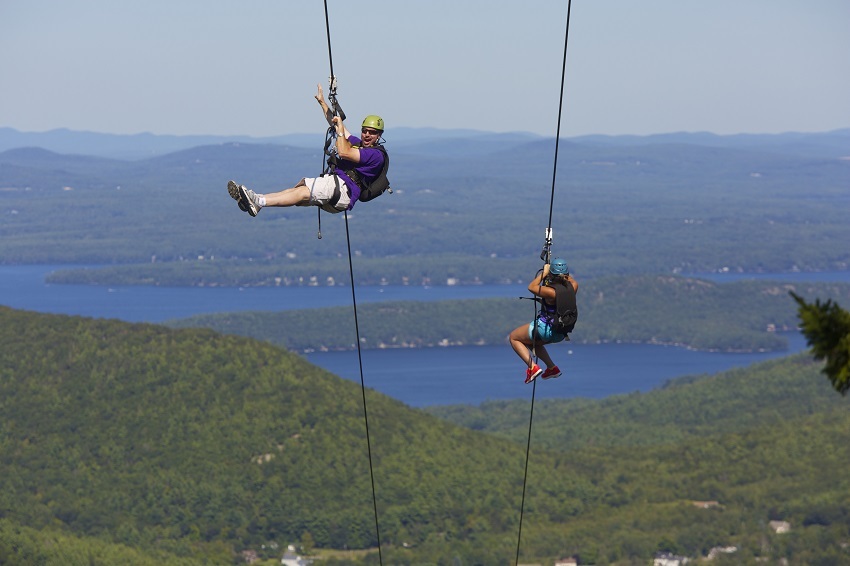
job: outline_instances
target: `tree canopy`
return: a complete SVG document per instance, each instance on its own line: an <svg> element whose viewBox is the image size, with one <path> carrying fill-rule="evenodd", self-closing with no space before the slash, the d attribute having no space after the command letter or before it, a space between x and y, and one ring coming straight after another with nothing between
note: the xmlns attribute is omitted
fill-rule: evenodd
<svg viewBox="0 0 850 566"><path fill-rule="evenodd" d="M375 542L359 387L268 343L196 329L173 330L158 326L33 313L0 307L0 514L0 564L232 564L244 550L301 542L317 551L360 548L363 557L329 558L327 564L375 564ZM733 372L681 381L659 391L600 400L568 400L540 403L536 412L522 542L522 562L551 563L557 556L580 555L582 564L644 564L658 549L699 557L718 545L738 546L737 563L786 557L794 563L838 563L847 556L850 479L843 472L850 455L850 412L825 381L813 379L820 366L803 355ZM527 406L488 406L459 426L367 390L382 547L388 564L509 564L514 556L528 421ZM780 539L764 527L768 520L786 520L795 526L789 537ZM718 501L716 508L696 508L693 501Z"/></svg>
<svg viewBox="0 0 850 566"><path fill-rule="evenodd" d="M798 304L802 331L806 337L815 359L827 361L823 370L836 390L845 396L850 388L850 312L846 311L830 299L823 302L819 299L809 303L792 291L791 295Z"/></svg>

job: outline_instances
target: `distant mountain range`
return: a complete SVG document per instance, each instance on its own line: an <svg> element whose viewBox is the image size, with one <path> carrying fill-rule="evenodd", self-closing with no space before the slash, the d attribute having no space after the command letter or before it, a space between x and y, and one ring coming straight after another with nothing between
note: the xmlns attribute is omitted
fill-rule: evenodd
<svg viewBox="0 0 850 566"><path fill-rule="evenodd" d="M322 146L325 132L289 134L267 137L204 135L113 134L57 129L44 132L23 132L9 127L0 127L0 152L21 147L38 147L58 153L86 155L135 160L161 155L195 147L228 143L270 144L309 148ZM706 132L683 132L658 134L645 136L625 135L620 136L590 135L563 139L583 145L613 147L667 144L688 144L712 147L770 150L777 152L812 157L850 157L850 127L822 133L803 133L718 135ZM544 141L551 138L526 132L499 133L462 129L411 128L399 127L387 132L388 143L401 150L413 146L432 155L481 155L535 141Z"/></svg>
<svg viewBox="0 0 850 566"><path fill-rule="evenodd" d="M275 138L128 136L65 131L28 134L0 128L0 214L5 232L0 241L0 261L10 263L52 263L145 264L145 279L164 281L166 264L200 256L217 258L200 279L219 284L242 284L250 277L238 261L284 262L288 276L320 276L336 269L323 260L343 253L327 244L345 240L340 222L325 222L325 240L305 236L316 231L316 215L297 210L268 211L252 223L239 212L225 190L228 178L264 192L322 171L322 138L299 135ZM697 132L651 136L590 136L560 141L555 215L550 219L560 253L567 253L584 276L635 273L695 273L727 268L742 271L769 271L848 269L846 205L850 183L850 129L826 133L723 136ZM387 133L394 193L354 210L366 234L354 236L361 243L361 280L444 280L501 281L526 277L538 255L551 192L554 139L523 133L398 128ZM182 279L171 284L194 284L184 265L179 268ZM228 260L236 271L224 273Z"/></svg>

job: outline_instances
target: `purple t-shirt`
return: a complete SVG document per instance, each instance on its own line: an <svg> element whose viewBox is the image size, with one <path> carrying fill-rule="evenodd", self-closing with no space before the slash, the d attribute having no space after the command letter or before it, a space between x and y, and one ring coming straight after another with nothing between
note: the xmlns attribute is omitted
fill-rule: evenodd
<svg viewBox="0 0 850 566"><path fill-rule="evenodd" d="M347 210L351 210L358 199L361 191L360 187L355 183L351 179L344 171L353 169L357 170L368 183L372 182L379 176L382 171L384 163L384 157L382 152L378 149L365 147L360 147L360 162L356 163L352 161L341 159L337 167L337 174L345 183L349 187L351 195L351 200ZM359 146L363 141L352 134L347 140L354 146Z"/></svg>

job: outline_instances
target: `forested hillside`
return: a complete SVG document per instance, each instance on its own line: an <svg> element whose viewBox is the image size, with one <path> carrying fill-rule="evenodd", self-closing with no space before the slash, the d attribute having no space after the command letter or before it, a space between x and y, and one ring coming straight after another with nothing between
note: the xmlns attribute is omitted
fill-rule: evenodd
<svg viewBox="0 0 850 566"><path fill-rule="evenodd" d="M535 440L549 449L568 452L587 447L656 446L703 442L705 438L720 434L738 434L763 427L780 426L783 422L809 417L825 409L845 410L848 402L833 391L823 376L812 382L808 378L814 368L820 369L821 365L814 362L805 353L793 356L711 376L690 376L673 380L661 388L646 394L637 393L600 400L572 399L540 400L535 403ZM525 442L523 427L527 426L529 403L524 400L488 401L477 407L465 405L425 408L430 413L469 428L508 437L517 442ZM770 387L771 381L780 385Z"/></svg>
<svg viewBox="0 0 850 566"><path fill-rule="evenodd" d="M329 374L268 343L195 329L175 330L157 326L0 310L0 510L0 557L30 552L45 564L60 564L38 541L64 544L86 555L90 564L108 564L111 556L128 556L126 563L232 564L243 549L258 549L270 541L328 548L369 548L375 541L361 393L357 385ZM787 557L792 563L837 563L848 558L842 544L850 539L847 464L850 459L850 417L844 399L829 391L818 365L801 357L674 384L660 391L577 404L544 402L537 409L528 477L521 560L548 563L560 556L577 555L582 563L615 564L646 563L658 549L699 557L718 545L736 545L734 564ZM471 426L496 433L468 430L369 391L367 395L378 510L385 560L394 564L511 564L514 556L528 421L517 418L527 407L484 405ZM791 522L792 533L777 536L765 526L774 518ZM698 508L692 501L716 501L712 508ZM354 558L327 562L358 564Z"/></svg>
<svg viewBox="0 0 850 566"><path fill-rule="evenodd" d="M850 302L850 284L793 284L753 281L718 284L703 280L672 276L639 276L626 278L607 278L581 283L578 299L579 322L571 338L577 343L628 342L676 344L702 350L742 351L779 350L787 347L787 340L775 332L794 330L798 324L796 304L787 293L791 289L808 297L831 298L839 302ZM502 344L511 330L534 317L534 303L511 298L416 303L412 302L390 302L358 305L361 347L367 348ZM206 327L221 332L258 338L299 352L356 348L352 306L345 307L275 312L245 312L202 315L167 323L175 328Z"/></svg>
<svg viewBox="0 0 850 566"><path fill-rule="evenodd" d="M1 438L0 503L19 523L38 528L60 525L79 535L109 534L111 541L164 549L222 542L237 550L280 538L283 543L301 540L308 533L318 547L363 548L376 544L360 388L267 344L195 330L178 332L160 327L28 313L1 308L0 325L4 347L0 356ZM511 530L516 520L516 483L522 474L522 447L442 422L381 395L368 394L376 484L380 486L379 503L386 544L421 543L446 532L468 541L471 520L489 532ZM591 492L586 480L565 476L552 485L570 499L582 500ZM540 496L534 498L541 511L559 503ZM541 457L540 466L554 466L553 457ZM31 344L49 344L50 348L32 348Z"/></svg>
<svg viewBox="0 0 850 566"><path fill-rule="evenodd" d="M195 545L191 557L184 551L171 552L150 547L140 548L125 544L104 541L103 537L71 535L58 526L33 528L3 517L0 521L0 564L7 566L74 566L78 565L101 566L199 566L203 564L224 564L233 563L222 558L228 555L225 545ZM158 546L177 546L164 542Z"/></svg>

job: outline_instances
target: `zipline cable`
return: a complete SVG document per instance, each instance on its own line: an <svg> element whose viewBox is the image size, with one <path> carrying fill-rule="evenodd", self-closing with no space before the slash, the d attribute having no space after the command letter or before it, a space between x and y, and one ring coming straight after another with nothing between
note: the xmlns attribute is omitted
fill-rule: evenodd
<svg viewBox="0 0 850 566"><path fill-rule="evenodd" d="M551 239L552 223L558 159L559 145L563 108L563 104L567 54L569 30L571 5L571 0L568 0L563 58L559 102L559 107L557 121L557 131L555 141L555 148L549 213L547 238Z"/></svg>
<svg viewBox="0 0 850 566"><path fill-rule="evenodd" d="M327 0L324 0L324 7L326 26L326 33L327 39L329 60L331 83L332 86L335 85L335 77L333 67L332 51L331 42L331 36L329 22L329 15L328 11Z"/></svg>
<svg viewBox="0 0 850 566"><path fill-rule="evenodd" d="M353 268L347 211L344 213L351 285L352 293L352 301L354 309L354 317L358 356L364 417L370 473L376 536L378 548L379 560L379 564L383 565L382 556L381 543L374 474L372 462L372 455L368 421L368 417L366 397L366 392L363 368L356 300Z"/></svg>
<svg viewBox="0 0 850 566"><path fill-rule="evenodd" d="M366 436L372 494L375 523L375 528L379 559L379 565L383 565L381 541L378 514L376 492L368 418L365 382L363 369L361 345L357 312L355 285L347 209L344 213L348 256L354 318L358 357ZM330 69L330 97L334 114L339 116L342 112L336 100L336 78L333 71L333 66L329 20L327 0L324 0L324 5Z"/></svg>
<svg viewBox="0 0 850 566"><path fill-rule="evenodd" d="M549 210L549 214L544 246L541 256L541 260L550 264L552 237L552 226L560 134L562 117L569 31L571 7L571 0L568 0L565 31L561 81L560 86L559 107L557 121L553 170ZM521 537L530 453L534 407L536 392L537 378L533 383L529 417L526 455L517 541L516 558L515 565L519 564L521 544ZM536 301L535 304L535 318L533 323L536 334ZM534 363L537 363L537 354L534 350ZM535 341L532 338L532 348Z"/></svg>

